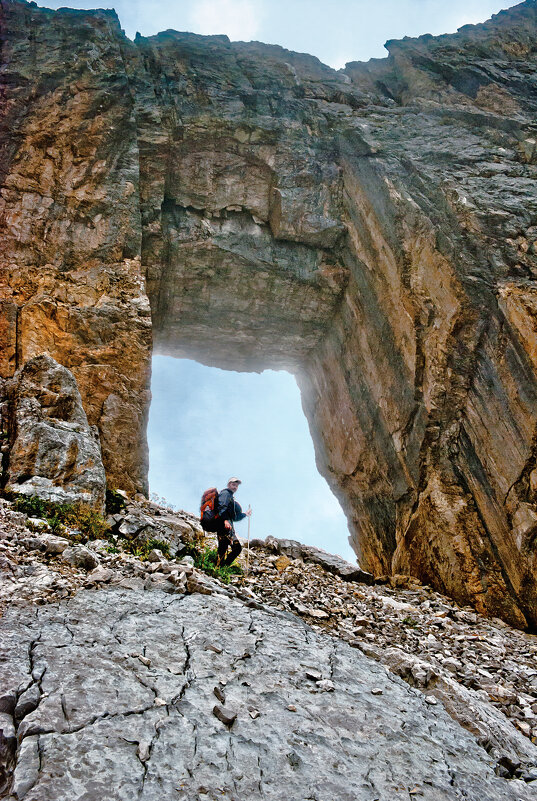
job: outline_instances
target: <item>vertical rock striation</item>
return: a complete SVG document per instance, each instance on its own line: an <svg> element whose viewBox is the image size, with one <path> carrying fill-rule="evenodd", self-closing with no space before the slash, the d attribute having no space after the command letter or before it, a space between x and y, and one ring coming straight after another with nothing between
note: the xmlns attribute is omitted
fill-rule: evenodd
<svg viewBox="0 0 537 801"><path fill-rule="evenodd" d="M145 428L149 398L151 323L140 259L141 234L138 192L138 150L132 100L122 54L123 39L117 18L113 12L87 13L67 10L59 14L24 3L2 3L2 133L0 141L0 172L3 188L0 202L2 263L0 273L5 321L0 328L5 376L34 356L46 352L75 374L90 424L99 426L104 461L111 483L131 489L146 487L147 462Z"/></svg>
<svg viewBox="0 0 537 801"><path fill-rule="evenodd" d="M528 0L481 25L464 27L455 35L388 42L389 57L333 71L314 58L259 43L231 43L225 36L205 37L171 31L128 42L112 12L50 11L13 0L2 0L3 122L0 149L2 244L0 330L2 375L8 376L28 358L45 351L75 374L90 424L98 425L108 481L129 490L145 488L145 440L151 337L156 351L235 369L288 368L297 374L321 469L348 513L353 544L363 567L376 573L409 572L462 601L521 626L536 626L537 442L537 323L536 58L537 2Z"/></svg>

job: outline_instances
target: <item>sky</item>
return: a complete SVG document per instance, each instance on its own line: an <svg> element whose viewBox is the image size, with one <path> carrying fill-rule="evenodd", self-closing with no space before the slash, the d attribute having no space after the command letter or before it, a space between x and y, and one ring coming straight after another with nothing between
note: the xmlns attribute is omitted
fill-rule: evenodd
<svg viewBox="0 0 537 801"><path fill-rule="evenodd" d="M354 561L344 514L315 467L313 448L294 378L287 373L268 371L260 375L222 371L192 362L157 356L153 360L152 401L148 433L150 462L150 490L180 508L197 513L201 492L210 486L224 487L230 475L238 475L243 481L236 498L241 504L252 506L251 537L271 535L301 540ZM339 70L349 61L386 57L384 42L392 38L454 32L459 26L481 22L515 3L492 0L287 0L54 0L37 4L51 8L115 8L127 36L149 36L170 28L202 34L227 34L231 40L257 40L317 56L323 62ZM236 525L239 536L247 536L247 522Z"/></svg>
<svg viewBox="0 0 537 801"><path fill-rule="evenodd" d="M250 537L264 538L269 535L293 539L328 550L354 562L356 557L349 545L346 519L337 501L316 469L313 444L301 406L299 391L293 376L287 372L267 370L262 373L240 373L207 367L190 360L156 356L153 360L152 393L148 434L150 456L149 489L176 506L198 514L201 492L212 486L224 489L230 477L237 476L243 482L235 496L245 511L251 505ZM236 523L237 536L247 538L248 526L246 520Z"/></svg>

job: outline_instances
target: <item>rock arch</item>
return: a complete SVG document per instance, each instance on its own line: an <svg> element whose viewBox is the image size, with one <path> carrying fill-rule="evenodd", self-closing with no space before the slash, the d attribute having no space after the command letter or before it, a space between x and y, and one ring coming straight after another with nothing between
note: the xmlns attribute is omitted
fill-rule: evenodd
<svg viewBox="0 0 537 801"><path fill-rule="evenodd" d="M146 433L151 349L238 369L284 366L297 373L320 468L345 507L360 562L375 573L411 573L459 599L520 626L535 625L536 456L537 356L535 141L533 137L536 3L532 0L451 36L388 43L390 58L335 72L311 57L260 44L169 32L131 43L123 36L114 12L51 11L13 0L2 2L5 104L0 158L2 231L1 371L5 378L37 353L47 352L75 374L90 424L98 425L109 483L133 491L146 488Z"/></svg>

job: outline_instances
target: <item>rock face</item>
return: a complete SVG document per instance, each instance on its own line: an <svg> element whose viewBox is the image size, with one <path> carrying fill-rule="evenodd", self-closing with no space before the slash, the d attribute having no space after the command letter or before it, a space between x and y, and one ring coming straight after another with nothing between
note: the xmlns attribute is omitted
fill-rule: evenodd
<svg viewBox="0 0 537 801"><path fill-rule="evenodd" d="M3 91L5 98L0 157L2 233L2 375L9 376L29 358L46 350L75 374L90 424L98 426L110 485L132 490L146 487L145 433L152 334L156 351L241 370L286 367L297 374L321 470L347 510L353 544L363 568L374 573L410 573L476 608L523 626L537 626L537 590L534 540L537 533L536 411L537 405L537 216L535 114L537 2L529 0L481 25L464 27L456 35L388 43L389 58L333 71L313 58L270 46L173 32L127 41L113 12L50 11L12 0L2 0Z"/></svg>
<svg viewBox="0 0 537 801"><path fill-rule="evenodd" d="M60 503L83 503L103 512L105 499L106 481L97 432L91 429L88 423L76 382L71 372L48 356L42 355L29 360L8 384L5 406L9 409L8 434L11 440L8 456L6 489L24 495L35 495Z"/></svg>
<svg viewBox="0 0 537 801"><path fill-rule="evenodd" d="M0 226L2 321L0 328L0 348L3 376L9 375L31 358L46 352L75 375L90 425L98 425L104 462L112 487L147 489L147 448L144 435L148 412L151 340L151 316L140 259L141 235L139 208L139 156L131 98L120 45L122 39L116 18L112 13L54 15L23 3L2 2L0 7L4 98L0 139L1 220Z"/></svg>
<svg viewBox="0 0 537 801"><path fill-rule="evenodd" d="M68 604L8 612L0 622L4 652L0 678L5 708L3 730L14 778L9 799L73 801L89 795L111 799L160 799L237 798L282 800L282 789L292 799L323 798L390 801L407 792L429 801L530 800L534 791L519 781L509 782L494 775L489 756L441 708L428 705L422 695L348 645L317 633L288 614L252 609L226 596L171 596L158 591L143 593L113 588L81 592ZM19 748L13 756L14 726L14 719Z"/></svg>

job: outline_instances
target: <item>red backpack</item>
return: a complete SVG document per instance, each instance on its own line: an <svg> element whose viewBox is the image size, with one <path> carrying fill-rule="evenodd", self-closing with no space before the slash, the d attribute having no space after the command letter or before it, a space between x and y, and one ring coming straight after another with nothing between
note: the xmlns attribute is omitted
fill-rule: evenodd
<svg viewBox="0 0 537 801"><path fill-rule="evenodd" d="M216 487L211 487L204 492L201 499L200 510L200 520L203 528L205 529L205 524L212 524L218 517L217 506L219 493Z"/></svg>

